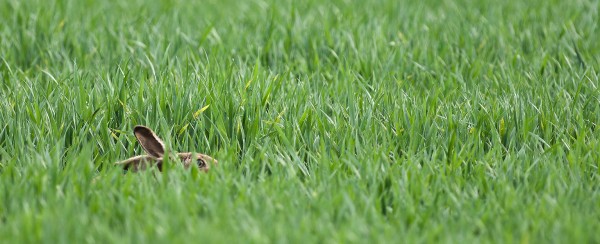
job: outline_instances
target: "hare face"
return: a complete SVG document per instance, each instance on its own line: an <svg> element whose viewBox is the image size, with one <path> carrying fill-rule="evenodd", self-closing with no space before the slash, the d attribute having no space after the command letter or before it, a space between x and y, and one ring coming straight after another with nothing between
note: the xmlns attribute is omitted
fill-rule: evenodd
<svg viewBox="0 0 600 244"><path fill-rule="evenodd" d="M151 166L156 165L159 171L162 171L163 158L165 157L165 147L162 141L152 130L147 127L137 125L134 129L134 134L144 150L149 154L147 155L142 155L133 157L116 163L116 164L123 165L125 170L130 170L135 172L145 170ZM199 169L205 172L209 170L211 165L216 165L218 161L209 156L199 153L187 152L186 152L169 155L169 161L175 161L179 160L184 166L184 168L188 168L194 164Z"/></svg>

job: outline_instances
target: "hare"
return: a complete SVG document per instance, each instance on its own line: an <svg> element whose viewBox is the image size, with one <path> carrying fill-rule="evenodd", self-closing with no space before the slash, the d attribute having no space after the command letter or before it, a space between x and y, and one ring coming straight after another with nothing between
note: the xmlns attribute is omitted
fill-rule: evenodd
<svg viewBox="0 0 600 244"><path fill-rule="evenodd" d="M139 171L144 170L152 166L156 165L159 171L162 171L163 158L165 157L165 147L161 139L149 128L144 126L139 125L134 127L134 133L138 141L141 145L148 155L142 155L133 157L116 163L118 165L122 165L125 170L136 172ZM183 163L185 168L189 168L193 163L201 170L205 172L209 170L211 164L217 164L218 162L210 156L198 153L188 152L181 153L177 153L169 156L170 161L176 162L178 160Z"/></svg>

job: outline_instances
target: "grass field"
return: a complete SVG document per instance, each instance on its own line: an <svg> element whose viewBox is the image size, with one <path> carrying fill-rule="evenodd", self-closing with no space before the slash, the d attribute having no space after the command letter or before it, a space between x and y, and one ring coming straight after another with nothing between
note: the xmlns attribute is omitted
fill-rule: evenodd
<svg viewBox="0 0 600 244"><path fill-rule="evenodd" d="M190 1L5 0L0 5L0 243L400 243L600 243L600 27L598 1L577 0L571 1L547 0L515 1L470 0L414 1L306 0ZM170 166L163 175L152 171L128 175L112 163L143 152L131 130L137 123L152 127L172 150L206 152L220 161L209 174Z"/></svg>

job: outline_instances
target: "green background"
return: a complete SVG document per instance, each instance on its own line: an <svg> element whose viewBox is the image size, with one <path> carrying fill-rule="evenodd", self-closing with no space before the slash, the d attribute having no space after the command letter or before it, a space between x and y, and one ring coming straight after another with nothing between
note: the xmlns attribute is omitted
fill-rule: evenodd
<svg viewBox="0 0 600 244"><path fill-rule="evenodd" d="M185 243L196 242L305 243L391 243L487 242L498 243L600 243L600 176L599 1L575 0L488 1L484 0L407 1L311 0L186 1L5 0L0 3L0 239L12 243ZM221 163L207 174L174 166L161 175L153 171L127 175L112 163L143 152L131 131L137 123L152 127L172 150L202 152L216 157Z"/></svg>

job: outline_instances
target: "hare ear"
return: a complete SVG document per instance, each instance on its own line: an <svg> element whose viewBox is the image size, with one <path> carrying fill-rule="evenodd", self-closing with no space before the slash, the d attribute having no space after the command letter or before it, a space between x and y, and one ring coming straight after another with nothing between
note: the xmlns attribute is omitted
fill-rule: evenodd
<svg viewBox="0 0 600 244"><path fill-rule="evenodd" d="M160 170L161 170L162 162L154 157L149 155L140 155L142 156L137 156L118 162L114 164L121 165L122 165L124 170L130 171L130 170L134 172L140 171L145 169L152 165L157 165L159 169Z"/></svg>
<svg viewBox="0 0 600 244"><path fill-rule="evenodd" d="M137 139L145 151L150 155L158 158L162 158L164 154L165 150L164 149L164 145L160 138L150 129L144 126L138 126L140 125L134 127L134 133Z"/></svg>

